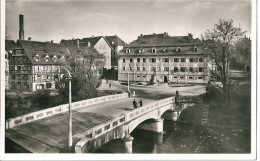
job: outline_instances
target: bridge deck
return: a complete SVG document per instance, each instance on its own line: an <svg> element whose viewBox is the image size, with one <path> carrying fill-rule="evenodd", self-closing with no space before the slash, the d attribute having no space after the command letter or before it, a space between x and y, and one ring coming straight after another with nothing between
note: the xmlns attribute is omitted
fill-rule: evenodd
<svg viewBox="0 0 260 161"><path fill-rule="evenodd" d="M52 116L26 124L20 125L6 131L6 137L7 137L29 151L36 153L54 152L58 152L67 146L68 138L68 112ZM87 106L85 107L79 108L72 111L72 117L73 135L77 134L103 123L109 120L117 117L128 112L128 111L133 109L132 98L126 98L114 101L110 101L105 103L100 103L92 106L94 107L87 110ZM153 102L153 100L143 99L143 105L149 104ZM138 101L138 97L136 100Z"/></svg>

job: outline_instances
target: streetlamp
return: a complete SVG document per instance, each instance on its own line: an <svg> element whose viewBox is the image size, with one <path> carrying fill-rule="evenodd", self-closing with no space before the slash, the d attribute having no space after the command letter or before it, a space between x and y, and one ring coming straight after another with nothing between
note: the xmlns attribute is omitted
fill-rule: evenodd
<svg viewBox="0 0 260 161"><path fill-rule="evenodd" d="M71 105L71 81L72 77L69 71L65 68L64 69L68 72L69 78L68 77L69 83L69 127L68 142L68 147L71 147L72 145L72 120Z"/></svg>

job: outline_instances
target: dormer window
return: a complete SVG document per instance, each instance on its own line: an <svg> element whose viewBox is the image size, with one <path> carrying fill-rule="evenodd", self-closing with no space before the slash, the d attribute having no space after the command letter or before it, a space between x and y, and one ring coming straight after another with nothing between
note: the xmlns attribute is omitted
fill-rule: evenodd
<svg viewBox="0 0 260 161"><path fill-rule="evenodd" d="M163 48L163 52L165 53L166 52L166 48Z"/></svg>
<svg viewBox="0 0 260 161"><path fill-rule="evenodd" d="M197 52L197 46L194 47L194 52Z"/></svg>
<svg viewBox="0 0 260 161"><path fill-rule="evenodd" d="M47 54L45 57L45 61L48 62L49 60L49 56Z"/></svg>
<svg viewBox="0 0 260 161"><path fill-rule="evenodd" d="M139 51L139 53L142 53L143 52L143 48L140 48Z"/></svg>
<svg viewBox="0 0 260 161"><path fill-rule="evenodd" d="M128 47L126 50L126 53L130 53L130 49Z"/></svg>
<svg viewBox="0 0 260 161"><path fill-rule="evenodd" d="M35 57L35 61L37 61L37 63L40 59L39 55L37 54Z"/></svg>
<svg viewBox="0 0 260 161"><path fill-rule="evenodd" d="M57 60L57 56L55 54L53 57L53 61L56 62Z"/></svg>
<svg viewBox="0 0 260 161"><path fill-rule="evenodd" d="M177 53L180 53L181 52L181 48L179 47L177 47L176 50Z"/></svg>
<svg viewBox="0 0 260 161"><path fill-rule="evenodd" d="M156 51L156 49L154 48L152 48L152 53L155 53Z"/></svg>

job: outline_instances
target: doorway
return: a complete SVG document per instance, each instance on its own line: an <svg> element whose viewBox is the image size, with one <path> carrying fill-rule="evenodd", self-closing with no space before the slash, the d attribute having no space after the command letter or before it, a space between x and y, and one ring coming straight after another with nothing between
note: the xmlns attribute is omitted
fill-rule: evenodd
<svg viewBox="0 0 260 161"><path fill-rule="evenodd" d="M168 79L167 76L164 76L164 83L168 83Z"/></svg>

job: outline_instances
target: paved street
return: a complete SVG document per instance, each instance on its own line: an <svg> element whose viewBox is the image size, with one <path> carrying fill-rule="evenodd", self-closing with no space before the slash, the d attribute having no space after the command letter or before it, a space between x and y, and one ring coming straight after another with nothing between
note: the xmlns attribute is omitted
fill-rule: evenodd
<svg viewBox="0 0 260 161"><path fill-rule="evenodd" d="M68 131L68 117L67 113L62 113L39 120L26 124L15 127L6 131L6 137L21 145L30 151L37 153L41 153L53 151L59 152L62 149L67 146L68 139L67 135ZM133 98L120 99L122 100L110 101L106 103L102 103L91 106L94 108L89 109L85 108L88 106L71 111L73 112L72 121L73 131L73 135L80 133L109 120L117 117L122 114L126 113L133 108L132 102ZM150 99L144 99L142 98L144 105L154 102ZM139 98L136 98L138 102Z"/></svg>

